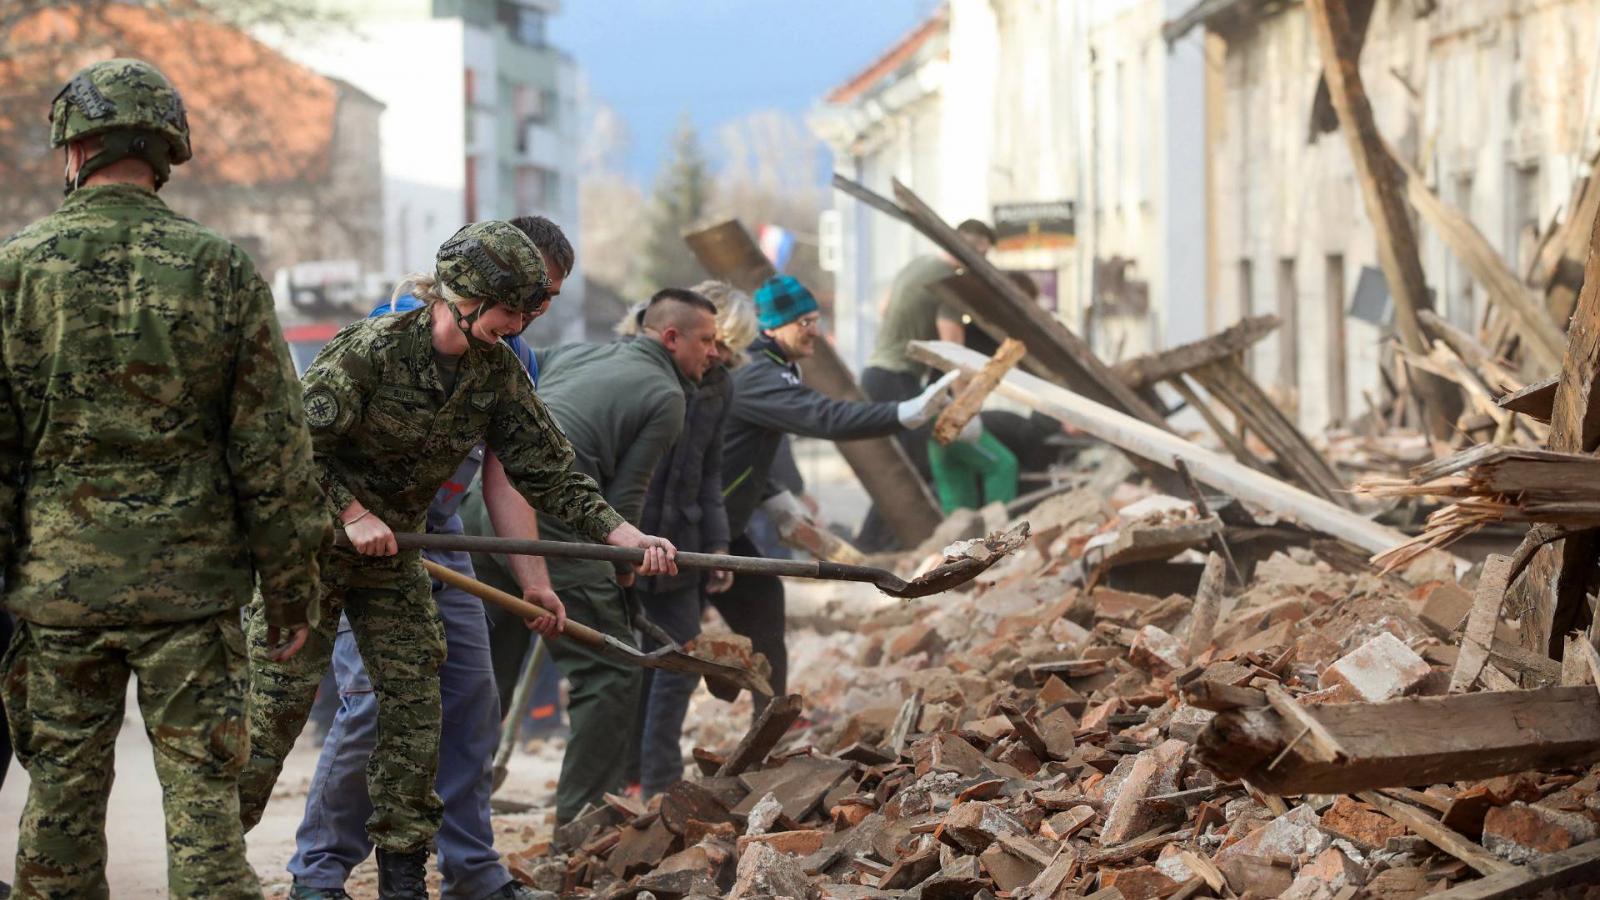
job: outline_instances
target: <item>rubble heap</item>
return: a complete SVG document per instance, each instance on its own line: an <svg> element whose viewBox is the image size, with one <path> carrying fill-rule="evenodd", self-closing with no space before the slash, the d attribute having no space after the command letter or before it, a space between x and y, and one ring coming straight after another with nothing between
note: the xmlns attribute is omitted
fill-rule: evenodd
<svg viewBox="0 0 1600 900"><path fill-rule="evenodd" d="M1030 544L980 577L973 591L881 607L827 638L794 640L795 695L776 698L744 737L694 752L701 773L646 803L618 796L510 858L519 877L543 891L594 897L994 898L1122 897L1412 898L1462 883L1475 897L1528 896L1544 887L1600 881L1600 767L1586 771L1600 743L1600 701L1593 686L1544 688L1508 695L1530 710L1557 703L1577 742L1529 749L1498 735L1486 711L1482 738L1507 744L1459 771L1514 771L1524 758L1545 767L1540 774L1452 775L1457 759L1429 744L1452 737L1403 717L1449 713L1461 702L1502 702L1506 693L1447 694L1472 596L1444 567L1387 577L1299 547L1240 562L1246 581L1230 582L1222 555L1174 546L1175 563L1140 558L1139 567L1202 569L1191 591L1163 596L1101 586L1085 589L1085 547L1156 546L1157 532L1186 535L1192 549L1214 546L1222 531L1190 508L1186 518L1166 501L1135 506L1158 513L1143 522L1110 512L1101 496L1080 491L1035 509ZM1486 670L1533 685L1560 680L1559 664L1509 652L1497 641ZM1400 716L1373 735L1370 715ZM1519 723L1555 736L1547 722ZM1474 737L1454 739L1465 754Z"/></svg>

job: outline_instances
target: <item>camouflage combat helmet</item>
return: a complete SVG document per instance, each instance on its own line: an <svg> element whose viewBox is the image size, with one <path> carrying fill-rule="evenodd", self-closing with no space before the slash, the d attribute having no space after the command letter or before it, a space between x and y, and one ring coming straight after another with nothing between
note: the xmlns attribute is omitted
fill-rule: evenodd
<svg viewBox="0 0 1600 900"><path fill-rule="evenodd" d="M158 189L167 180L171 166L186 162L192 156L186 111L179 93L159 70L143 60L118 58L92 64L79 71L53 99L50 116L52 147L59 147L75 140L99 136L104 147L80 167L77 182L103 167L124 158L135 157L146 161L155 170ZM68 184L69 192L77 184Z"/></svg>
<svg viewBox="0 0 1600 900"><path fill-rule="evenodd" d="M528 313L536 311L548 298L550 284L542 256L530 238L515 226L503 221L487 221L466 225L442 245L437 254L436 269L440 282L462 297L483 301L485 309L497 305L506 306L511 312Z"/></svg>
<svg viewBox="0 0 1600 900"><path fill-rule="evenodd" d="M471 328L483 312L497 305L516 313L537 314L548 299L550 283L542 255L529 237L515 226L503 221L487 221L466 225L442 245L436 257L436 274L441 284L460 297L483 301L470 315L463 315L453 299L446 300L458 327L466 337L470 346L481 350L493 346L474 335Z"/></svg>

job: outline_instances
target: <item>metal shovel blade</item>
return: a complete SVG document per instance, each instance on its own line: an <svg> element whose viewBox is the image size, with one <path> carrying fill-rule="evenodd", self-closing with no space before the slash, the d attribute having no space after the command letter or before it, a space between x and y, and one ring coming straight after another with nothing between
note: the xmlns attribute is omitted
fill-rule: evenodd
<svg viewBox="0 0 1600 900"><path fill-rule="evenodd" d="M879 589L893 596L910 599L923 597L953 589L972 580L1025 543L1030 533L1030 524L1024 521L1007 531L993 533L984 538L958 542L946 548L942 563L908 582L892 576L877 582Z"/></svg>
<svg viewBox="0 0 1600 900"><path fill-rule="evenodd" d="M741 668L704 659L675 647L664 646L648 653L639 650L610 635L604 635L604 647L597 647L598 652L622 661L648 668L696 674L732 682L755 693L772 697L773 691L768 682L757 673Z"/></svg>

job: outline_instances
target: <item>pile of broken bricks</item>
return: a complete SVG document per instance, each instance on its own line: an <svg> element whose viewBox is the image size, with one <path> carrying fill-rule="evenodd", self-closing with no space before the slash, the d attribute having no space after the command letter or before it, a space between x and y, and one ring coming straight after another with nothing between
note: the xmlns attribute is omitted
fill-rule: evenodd
<svg viewBox="0 0 1600 900"><path fill-rule="evenodd" d="M1600 881L1600 749L1600 696L1592 685L1447 695L1471 595L1442 565L1397 576L1357 570L1297 547L1246 566L1239 584L1218 553L1195 554L1203 573L1191 594L1160 596L1086 585L1085 547L1115 545L1106 535L1135 525L1102 500L1072 496L1035 512L1031 545L983 575L972 591L875 608L828 636L791 636L792 695L775 699L743 738L726 740L729 706L696 705L701 722L696 775L647 802L617 795L507 859L520 879L552 894L613 898L1094 898L1273 897L1300 898L1516 897ZM1498 641L1487 671L1534 686L1560 680L1560 664L1514 652ZM1174 526L1173 504L1161 502L1160 526ZM1200 530L1197 551L1213 547L1214 530Z"/></svg>

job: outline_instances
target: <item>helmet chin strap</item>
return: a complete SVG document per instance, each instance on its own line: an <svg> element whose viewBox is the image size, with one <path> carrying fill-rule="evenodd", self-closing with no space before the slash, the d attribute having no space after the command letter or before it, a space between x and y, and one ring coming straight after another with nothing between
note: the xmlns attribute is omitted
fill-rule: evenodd
<svg viewBox="0 0 1600 900"><path fill-rule="evenodd" d="M484 305L480 304L471 315L464 315L453 300L445 299L448 305L458 329L467 340L469 349L484 350L491 349L494 345L478 337L473 333L472 328L484 310Z"/></svg>

